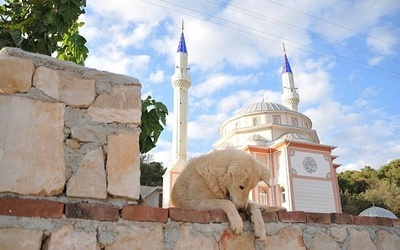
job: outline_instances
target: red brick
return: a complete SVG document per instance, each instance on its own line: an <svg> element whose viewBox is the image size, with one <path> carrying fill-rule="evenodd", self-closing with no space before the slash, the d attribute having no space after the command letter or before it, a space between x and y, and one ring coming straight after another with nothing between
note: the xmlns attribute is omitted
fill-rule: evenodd
<svg viewBox="0 0 400 250"><path fill-rule="evenodd" d="M184 222L201 223L206 224L210 223L211 216L209 211L194 210L190 209L176 208L169 208L169 216L172 221Z"/></svg>
<svg viewBox="0 0 400 250"><path fill-rule="evenodd" d="M375 225L375 222L374 217L362 216L353 216L353 220L355 225L367 225L365 226L371 225Z"/></svg>
<svg viewBox="0 0 400 250"><path fill-rule="evenodd" d="M400 227L400 219L393 219L392 222L394 227Z"/></svg>
<svg viewBox="0 0 400 250"><path fill-rule="evenodd" d="M119 209L111 205L105 204L100 204L78 203L71 203L65 205L66 210L65 211L66 217L71 218L87 219L91 220L108 221L117 221L119 217Z"/></svg>
<svg viewBox="0 0 400 250"><path fill-rule="evenodd" d="M331 222L331 218L330 214L324 213L314 213L308 212L307 211L306 216L307 223L311 223L326 224L330 224Z"/></svg>
<svg viewBox="0 0 400 250"><path fill-rule="evenodd" d="M227 222L229 221L227 217L225 212L221 209L214 209L216 210L211 210L209 211L210 215L210 221L213 223L218 223Z"/></svg>
<svg viewBox="0 0 400 250"><path fill-rule="evenodd" d="M121 218L126 220L130 220L148 222L161 222L166 223L168 220L168 209L159 208L157 207L153 207L142 205L127 205L122 208L121 214Z"/></svg>
<svg viewBox="0 0 400 250"><path fill-rule="evenodd" d="M59 202L46 200L22 199L14 197L2 197L0 200L0 214L3 215L17 216L28 217L56 218L61 218L63 214L64 204Z"/></svg>
<svg viewBox="0 0 400 250"><path fill-rule="evenodd" d="M306 217L305 212L301 211L278 211L278 217L280 222L306 222Z"/></svg>
<svg viewBox="0 0 400 250"><path fill-rule="evenodd" d="M353 216L348 214L338 213L332 213L330 214L331 218L331 222L333 223L340 224L354 224L353 220Z"/></svg>
<svg viewBox="0 0 400 250"><path fill-rule="evenodd" d="M376 225L387 226L391 226L389 227L393 226L393 220L390 218L379 217L375 217L375 223Z"/></svg>
<svg viewBox="0 0 400 250"><path fill-rule="evenodd" d="M277 222L278 220L278 216L277 212L262 212L262 216L265 223L272 222Z"/></svg>

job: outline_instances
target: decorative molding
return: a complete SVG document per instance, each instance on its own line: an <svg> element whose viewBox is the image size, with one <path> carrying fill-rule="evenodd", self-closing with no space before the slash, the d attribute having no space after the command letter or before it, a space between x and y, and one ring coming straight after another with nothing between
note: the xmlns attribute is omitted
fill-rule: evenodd
<svg viewBox="0 0 400 250"><path fill-rule="evenodd" d="M310 156L305 156L303 160L303 166L306 171L310 174L313 174L317 169L318 168L317 163L314 158Z"/></svg>

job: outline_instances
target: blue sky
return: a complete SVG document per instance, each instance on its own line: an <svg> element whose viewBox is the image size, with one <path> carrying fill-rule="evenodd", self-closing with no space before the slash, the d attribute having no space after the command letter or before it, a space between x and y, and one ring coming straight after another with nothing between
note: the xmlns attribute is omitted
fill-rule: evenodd
<svg viewBox="0 0 400 250"><path fill-rule="evenodd" d="M343 165L339 170L358 169L366 165L376 168L400 156L400 2L396 0L365 0L361 1L335 0L318 1L314 0L301 1L235 0L231 1L205 0L188 1L158 0L95 0L87 2L86 15L81 18L85 23L80 33L88 40L89 55L86 66L131 76L139 79L142 84L142 99L149 95L168 106L170 113L167 126L160 139L157 148L151 151L155 160L169 166L171 154L173 91L170 78L174 72L174 59L181 31L181 21L185 22L185 35L188 52L192 85L189 90L188 156L193 157L208 152L219 138L219 127L224 121L249 104L260 101L263 95L266 101L279 103L282 88L280 74L283 59L282 42L285 46L300 96L299 111L310 117L322 143L338 146L332 153L339 156L335 162Z"/></svg>
<svg viewBox="0 0 400 250"><path fill-rule="evenodd" d="M340 156L334 161L343 165L338 171L359 169L366 165L376 168L400 156L400 2L396 0L327 0L323 1L311 0L302 1L282 0L190 0L186 1L162 0L87 0L86 14L80 18L85 23L80 32L88 41L89 55L85 66L138 78L142 84L142 99L149 95L167 105L170 112L165 129L155 149L150 152L156 160L168 167L171 157L173 91L171 85L171 77L174 72L174 59L181 31L181 21L185 21L185 35L188 52L192 85L189 91L188 156L193 157L208 152L219 138L219 126L227 119L248 105L261 100L262 96L267 101L280 103L281 87L280 73L283 59L282 43L286 44L286 49L300 97L299 112L310 117L322 143L337 146L332 154Z"/></svg>

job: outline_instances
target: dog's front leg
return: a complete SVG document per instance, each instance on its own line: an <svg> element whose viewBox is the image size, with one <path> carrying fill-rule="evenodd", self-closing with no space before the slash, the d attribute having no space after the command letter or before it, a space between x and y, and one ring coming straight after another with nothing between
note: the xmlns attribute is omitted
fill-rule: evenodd
<svg viewBox="0 0 400 250"><path fill-rule="evenodd" d="M242 232L244 227L243 221L238 212L235 205L230 200L216 199L210 199L206 200L200 200L198 208L207 210L214 209L222 209L226 214L230 224L230 228L234 234L238 234L239 236Z"/></svg>
<svg viewBox="0 0 400 250"><path fill-rule="evenodd" d="M265 241L266 239L266 235L265 224L263 220L262 213L257 204L251 203L249 203L248 206L247 210L250 215L251 221L253 222L254 228L254 233L257 239L261 241Z"/></svg>

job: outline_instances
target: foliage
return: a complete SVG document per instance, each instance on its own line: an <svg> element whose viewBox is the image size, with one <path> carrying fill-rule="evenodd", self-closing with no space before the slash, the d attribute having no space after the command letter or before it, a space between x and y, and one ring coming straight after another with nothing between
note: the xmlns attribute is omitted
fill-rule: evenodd
<svg viewBox="0 0 400 250"><path fill-rule="evenodd" d="M166 106L162 102L158 102L149 96L144 100L142 100L142 110L141 123L140 127L142 131L141 132L139 140L141 154L145 153L149 151L156 146L159 137L164 128L163 125L166 126L166 117L168 114L168 110Z"/></svg>
<svg viewBox="0 0 400 250"><path fill-rule="evenodd" d="M8 46L13 47L18 47L24 50L51 56L56 52L58 59L68 60L83 65L88 53L88 49L85 45L86 39L80 35L78 29L85 23L77 21L79 16L84 13L85 0L5 0L5 4L0 7L0 48Z"/></svg>
<svg viewBox="0 0 400 250"><path fill-rule="evenodd" d="M338 174L338 180L343 212L350 214L357 215L367 208L372 206L373 204L390 210L400 218L400 158L382 166L377 171L368 166L364 167L361 171L346 171Z"/></svg>
<svg viewBox="0 0 400 250"><path fill-rule="evenodd" d="M161 163L157 162L143 162L140 167L141 173L140 179L140 183L141 185L150 186L162 186L162 177L165 171Z"/></svg>

